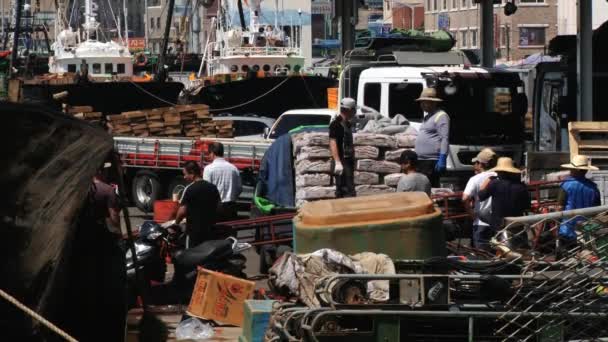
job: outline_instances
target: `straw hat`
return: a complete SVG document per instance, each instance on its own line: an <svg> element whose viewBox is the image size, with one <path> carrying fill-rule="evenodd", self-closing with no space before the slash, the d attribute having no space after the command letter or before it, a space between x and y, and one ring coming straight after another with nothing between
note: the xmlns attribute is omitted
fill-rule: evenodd
<svg viewBox="0 0 608 342"><path fill-rule="evenodd" d="M561 165L562 168L569 169L585 170L590 171L595 171L599 170L599 168L591 165L591 162L588 156L582 155L575 155L571 160L570 164L565 164Z"/></svg>
<svg viewBox="0 0 608 342"><path fill-rule="evenodd" d="M476 157L472 159L473 163L477 162L484 163L488 163L494 158L496 154L492 149L488 148L484 148L478 153Z"/></svg>
<svg viewBox="0 0 608 342"><path fill-rule="evenodd" d="M497 166L489 171L500 172L517 173L521 173L521 170L518 169L514 167L513 161L511 158L507 157L502 157L498 159Z"/></svg>
<svg viewBox="0 0 608 342"><path fill-rule="evenodd" d="M437 96L436 89L434 88L424 88L420 96L416 101L427 101L438 102L442 102L443 100Z"/></svg>

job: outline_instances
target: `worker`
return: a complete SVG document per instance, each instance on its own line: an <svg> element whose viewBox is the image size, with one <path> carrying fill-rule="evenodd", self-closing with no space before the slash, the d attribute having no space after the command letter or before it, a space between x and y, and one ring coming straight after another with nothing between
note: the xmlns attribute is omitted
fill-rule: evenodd
<svg viewBox="0 0 608 342"><path fill-rule="evenodd" d="M180 205L176 216L175 223L180 224L183 219L186 218L186 230L188 238L187 243L187 248L196 246L205 241L214 238L212 227L216 221L218 208L220 204L220 195L216 187L207 181L203 180L200 166L195 161L188 161L184 166L183 171L184 179L190 183L184 190L180 201Z"/></svg>
<svg viewBox="0 0 608 342"><path fill-rule="evenodd" d="M352 197L356 196L354 181L354 170L355 166L353 134L351 121L355 114L356 110L356 103L354 99L350 98L343 98L340 103L340 113L334 118L330 124L329 129L330 149L334 164L333 171L335 176L336 194L336 198Z"/></svg>
<svg viewBox="0 0 608 342"><path fill-rule="evenodd" d="M558 202L562 210L568 210L581 209L601 205L601 197L597 185L593 181L586 178L587 172L600 170L592 165L588 157L583 155L574 155L569 164L563 164L562 168L570 170L570 175L562 182L558 196ZM564 250L568 250L576 245L577 236L575 230L576 224L585 220L581 217L577 217L561 224L559 229L560 249Z"/></svg>
<svg viewBox="0 0 608 342"><path fill-rule="evenodd" d="M106 230L115 235L121 235L120 222L120 210L118 200L114 188L106 182L105 171L111 167L111 163L104 163L104 166L98 170L93 178L93 187L92 192L95 218L97 223Z"/></svg>
<svg viewBox="0 0 608 342"><path fill-rule="evenodd" d="M508 157L500 157L497 162L497 166L490 170L496 172L497 176L491 176L485 180L480 189L478 196L480 201L485 201L491 197L491 211L489 223L491 230L488 234L493 236L502 228L505 217L516 217L523 216L531 207L531 201L529 192L525 184L521 182L521 171L513 165L513 160ZM513 247L526 247L527 243L527 235L519 231L511 231L511 236L510 241Z"/></svg>
<svg viewBox="0 0 608 342"><path fill-rule="evenodd" d="M71 258L65 263L72 271L66 274L77 273L78 277L73 277L65 284L66 290L69 294L79 313L88 319L74 327L71 331L75 337L81 340L92 340L115 341L124 338L127 309L126 287L127 281L125 252L122 248L122 236L120 228L120 203L113 186L108 183L108 172L112 164L104 163L97 171L92 180L89 193L79 220L85 229L75 229L73 240L80 242L71 246L70 252ZM103 283L104 290L94 296L83 290L92 284ZM91 335L91 329L95 330L96 322L100 321L113 323Z"/></svg>
<svg viewBox="0 0 608 342"><path fill-rule="evenodd" d="M238 218L237 209L237 201L242 191L242 185L240 173L238 168L223 158L224 154L224 147L222 143L218 142L214 142L209 147L209 155L213 162L204 168L203 173L203 179L208 182L215 185L220 194L221 202L219 212L218 221L229 221Z"/></svg>
<svg viewBox="0 0 608 342"><path fill-rule="evenodd" d="M431 194L431 185L427 176L418 172L417 171L416 167L418 160L417 153L411 150L405 150L400 157L400 161L402 168L402 172L405 173L399 180L397 188L397 192L405 192L414 191L425 192L430 198Z"/></svg>
<svg viewBox="0 0 608 342"><path fill-rule="evenodd" d="M449 144L450 116L438 106L443 100L437 96L435 88L425 88L417 100L419 102L424 114L424 118L419 130L415 145L415 150L418 155L418 170L428 176L433 187L438 187L441 173L445 172L447 165L447 159Z"/></svg>
<svg viewBox="0 0 608 342"><path fill-rule="evenodd" d="M490 250L489 242L493 235L493 232L488 222L491 214L491 197L481 202L479 198L479 193L481 186L488 178L497 176L496 172L489 170L496 166L496 154L491 148L485 148L478 153L476 157L472 159L475 175L469 179L466 185L462 196L462 200L466 210L473 217L472 236L472 246L478 249L486 250Z"/></svg>

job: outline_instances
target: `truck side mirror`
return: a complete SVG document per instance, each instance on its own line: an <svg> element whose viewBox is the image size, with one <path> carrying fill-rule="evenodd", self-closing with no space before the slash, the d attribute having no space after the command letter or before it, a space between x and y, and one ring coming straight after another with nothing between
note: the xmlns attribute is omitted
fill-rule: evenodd
<svg viewBox="0 0 608 342"><path fill-rule="evenodd" d="M522 93L517 93L519 94L514 95L512 106L514 115L515 114L523 117L527 112L528 110L528 100L526 95Z"/></svg>
<svg viewBox="0 0 608 342"><path fill-rule="evenodd" d="M269 127L265 127L264 129L263 136L265 139L269 137L270 133L270 129Z"/></svg>

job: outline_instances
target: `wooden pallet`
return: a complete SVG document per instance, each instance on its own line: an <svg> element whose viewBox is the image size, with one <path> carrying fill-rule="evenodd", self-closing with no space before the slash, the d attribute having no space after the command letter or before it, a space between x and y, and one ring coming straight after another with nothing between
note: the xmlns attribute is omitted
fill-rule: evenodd
<svg viewBox="0 0 608 342"><path fill-rule="evenodd" d="M568 125L569 135L570 155L585 155L591 157L594 164L604 165L608 165L608 122L570 122Z"/></svg>

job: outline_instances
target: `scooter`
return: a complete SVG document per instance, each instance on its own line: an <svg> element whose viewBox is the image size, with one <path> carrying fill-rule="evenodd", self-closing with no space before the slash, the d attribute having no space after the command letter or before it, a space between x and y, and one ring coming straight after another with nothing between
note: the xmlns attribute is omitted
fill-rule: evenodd
<svg viewBox="0 0 608 342"><path fill-rule="evenodd" d="M146 221L140 227L139 236L135 243L138 265L138 271L142 273L147 288L150 304L184 304L188 303L196 280L197 268L201 267L211 270L242 278L246 278L245 270L247 259L240 253L252 247L249 243L243 243L232 237L222 240L211 240L189 249L185 249L185 237L180 226L170 224L164 227L153 221ZM126 252L127 266L127 274L129 281L130 293L135 293L135 267L130 249ZM166 261L169 257L172 261L174 268L173 278L168 283L164 282L167 268Z"/></svg>

